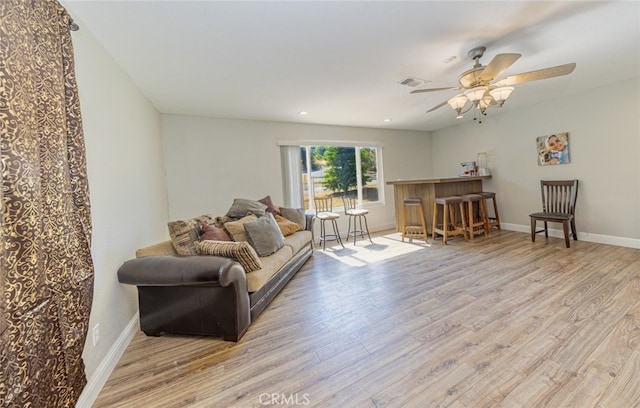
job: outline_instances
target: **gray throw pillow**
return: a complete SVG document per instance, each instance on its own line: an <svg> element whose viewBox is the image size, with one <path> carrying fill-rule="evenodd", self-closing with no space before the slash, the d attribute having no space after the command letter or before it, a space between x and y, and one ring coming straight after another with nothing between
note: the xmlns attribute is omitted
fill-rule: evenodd
<svg viewBox="0 0 640 408"><path fill-rule="evenodd" d="M256 200L245 199L241 198L235 198L233 203L231 207L227 212L226 216L235 219L244 217L249 214L253 214L259 217L264 216L266 212L267 206L264 204Z"/></svg>
<svg viewBox="0 0 640 408"><path fill-rule="evenodd" d="M301 231L306 229L306 221L304 209L300 208L295 209L291 208L280 207L279 211L281 215L287 219L296 223L301 227Z"/></svg>
<svg viewBox="0 0 640 408"><path fill-rule="evenodd" d="M261 257L269 256L284 246L284 237L272 214L268 214L254 221L244 224L244 227L247 234L249 243L255 250L257 254Z"/></svg>

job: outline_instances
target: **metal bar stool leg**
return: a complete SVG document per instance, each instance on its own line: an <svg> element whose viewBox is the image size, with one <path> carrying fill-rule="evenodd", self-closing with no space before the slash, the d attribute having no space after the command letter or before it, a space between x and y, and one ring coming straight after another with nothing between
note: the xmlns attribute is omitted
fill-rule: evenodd
<svg viewBox="0 0 640 408"><path fill-rule="evenodd" d="M373 245L373 242L370 236L368 225L368 223L366 217L362 217L364 218L365 226L365 230L367 234L369 240Z"/></svg>
<svg viewBox="0 0 640 408"><path fill-rule="evenodd" d="M336 219L331 219L334 233L336 239L340 244L344 249L344 245L342 241L339 233Z"/></svg>

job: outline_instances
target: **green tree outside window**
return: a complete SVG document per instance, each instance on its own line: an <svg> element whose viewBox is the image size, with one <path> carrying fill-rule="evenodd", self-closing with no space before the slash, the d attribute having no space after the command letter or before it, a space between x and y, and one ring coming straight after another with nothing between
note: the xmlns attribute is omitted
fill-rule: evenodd
<svg viewBox="0 0 640 408"><path fill-rule="evenodd" d="M325 189L347 193L354 187L358 185L356 166L355 147L324 146L322 150L322 160L326 163L327 169L324 174L322 184ZM375 172L375 151L370 148L360 148L361 170L361 185L366 185L366 183L372 180L371 172Z"/></svg>

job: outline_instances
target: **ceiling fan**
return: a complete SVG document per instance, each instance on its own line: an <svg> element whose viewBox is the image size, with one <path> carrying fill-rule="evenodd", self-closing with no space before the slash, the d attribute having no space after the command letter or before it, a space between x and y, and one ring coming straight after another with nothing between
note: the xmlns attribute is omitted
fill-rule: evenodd
<svg viewBox="0 0 640 408"><path fill-rule="evenodd" d="M427 111L427 113L434 111L448 103L457 113L459 118L473 107L477 108L481 114L485 114L486 108L494 106L502 106L514 89L512 85L527 82L551 78L571 74L576 67L576 63L571 63L513 75L495 81L497 77L521 57L521 54L511 53L499 54L494 57L488 65L484 66L480 64L480 59L486 50L485 46L479 46L469 50L468 55L475 63L473 67L459 75L458 80L460 85L453 87L420 89L412 91L411 94L447 90L463 90L463 92L439 104ZM466 110L467 102L472 102Z"/></svg>

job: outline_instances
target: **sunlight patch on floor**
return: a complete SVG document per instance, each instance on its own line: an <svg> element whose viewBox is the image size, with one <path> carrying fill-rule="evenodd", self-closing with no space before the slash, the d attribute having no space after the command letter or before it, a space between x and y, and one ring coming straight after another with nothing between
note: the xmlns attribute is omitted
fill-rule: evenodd
<svg viewBox="0 0 640 408"><path fill-rule="evenodd" d="M373 244L366 239L358 239L354 247L352 239L348 242L344 241L344 249L339 244L328 248L324 251L320 248L316 247L316 251L322 253L350 266L357 267L363 266L398 256L425 249L432 245L420 240L413 240L413 242L406 238L404 243L402 242L400 233L391 233L383 235L372 237Z"/></svg>

